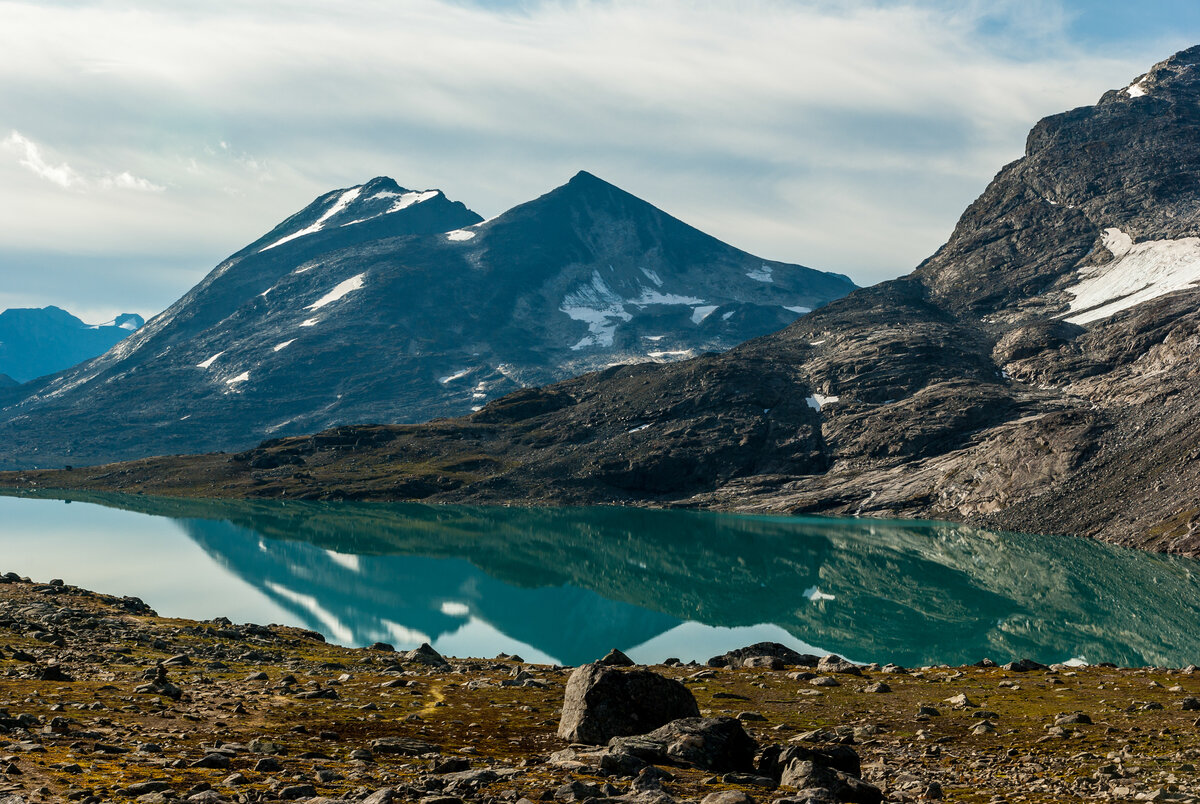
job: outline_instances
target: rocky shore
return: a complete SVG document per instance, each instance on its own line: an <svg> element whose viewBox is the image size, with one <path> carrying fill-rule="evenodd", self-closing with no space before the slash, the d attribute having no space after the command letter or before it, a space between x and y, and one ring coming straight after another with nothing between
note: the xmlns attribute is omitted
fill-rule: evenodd
<svg viewBox="0 0 1200 804"><path fill-rule="evenodd" d="M619 652L580 668L530 665L516 655L474 660L443 657L427 646L404 653L382 644L358 650L327 644L318 633L280 626L236 625L222 618L200 622L158 617L143 601L88 592L55 579L40 584L12 573L0 576L0 804L54 802L250 802L269 801L455 804L459 802L801 802L1200 801L1200 680L1194 669L1044 666L1029 661L911 669L803 655L769 642L712 658L705 666L675 662L637 668Z"/></svg>

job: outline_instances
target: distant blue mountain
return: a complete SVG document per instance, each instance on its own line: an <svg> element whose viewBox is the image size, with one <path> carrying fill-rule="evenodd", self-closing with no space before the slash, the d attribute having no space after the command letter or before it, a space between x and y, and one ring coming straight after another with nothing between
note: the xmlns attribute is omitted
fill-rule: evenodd
<svg viewBox="0 0 1200 804"><path fill-rule="evenodd" d="M135 314L122 314L111 321L97 325L89 325L59 307L49 306L44 308L13 308L0 313L0 388L9 385L5 379L21 383L65 369L102 354L144 324L143 318Z"/></svg>

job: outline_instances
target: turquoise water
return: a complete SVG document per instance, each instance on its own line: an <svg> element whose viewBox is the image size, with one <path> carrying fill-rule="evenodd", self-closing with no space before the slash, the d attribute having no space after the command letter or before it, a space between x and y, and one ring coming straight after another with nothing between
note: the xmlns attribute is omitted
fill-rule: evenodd
<svg viewBox="0 0 1200 804"><path fill-rule="evenodd" d="M140 596L163 615L301 625L349 646L384 641L408 648L427 640L448 655L469 656L520 653L526 660L575 664L596 658L616 646L643 663L672 657L701 660L754 641L773 640L815 653L834 652L858 661L892 661L912 666L1028 656L1046 662L1075 659L1132 666L1200 664L1200 563L1068 538L1001 534L941 523L765 517L618 508L537 509L258 501L201 501L76 493L71 500L0 497L0 568L43 580L55 577L100 591Z"/></svg>

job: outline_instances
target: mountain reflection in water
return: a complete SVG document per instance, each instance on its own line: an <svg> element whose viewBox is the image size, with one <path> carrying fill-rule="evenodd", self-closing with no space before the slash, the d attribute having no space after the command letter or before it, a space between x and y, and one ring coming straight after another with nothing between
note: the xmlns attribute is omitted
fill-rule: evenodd
<svg viewBox="0 0 1200 804"><path fill-rule="evenodd" d="M812 645L862 661L893 661L908 665L963 664L988 656L1000 662L1025 655L1046 662L1076 658L1127 665L1183 665L1200 660L1200 588L1193 561L1125 550L1081 539L993 533L946 523L786 518L620 508L535 509L308 502L188 500L58 492L56 496L172 519L212 558L277 603L301 624L350 646L385 641L404 647L428 640L456 655L481 655L497 645L517 645L528 659L580 664L619 646L643 661L661 661L668 654L701 661L730 639L778 638L800 647Z"/></svg>

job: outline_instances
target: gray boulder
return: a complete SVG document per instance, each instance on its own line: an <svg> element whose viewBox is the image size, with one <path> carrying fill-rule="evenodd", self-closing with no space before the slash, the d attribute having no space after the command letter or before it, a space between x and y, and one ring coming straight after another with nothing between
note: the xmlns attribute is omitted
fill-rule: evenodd
<svg viewBox="0 0 1200 804"><path fill-rule="evenodd" d="M693 717L675 720L645 735L612 739L609 744L615 749L631 754L654 764L674 764L722 773L753 771L757 744L746 732L738 720L730 717L710 718Z"/></svg>
<svg viewBox="0 0 1200 804"><path fill-rule="evenodd" d="M407 652L403 654L403 661L410 663L416 663L439 668L449 667L449 662L427 643L422 643L419 647Z"/></svg>
<svg viewBox="0 0 1200 804"><path fill-rule="evenodd" d="M785 769L781 782L782 785L794 787L799 791L802 797L807 795L809 801L824 802L848 802L852 804L879 804L883 801L882 793L878 788L856 777L814 761L796 760Z"/></svg>
<svg viewBox="0 0 1200 804"><path fill-rule="evenodd" d="M883 795L879 789L861 779L861 765L858 753L846 746L832 746L820 749L801 745L776 746L765 748L759 760L759 772L776 780L782 785L796 788L800 793L786 801L801 801L817 804L848 802L855 804L880 804Z"/></svg>
<svg viewBox="0 0 1200 804"><path fill-rule="evenodd" d="M579 667L571 675L566 686L563 709L558 731L559 737L572 742L602 745L614 737L643 734L679 718L699 717L697 702L683 684L648 670L621 670L594 663Z"/></svg>

